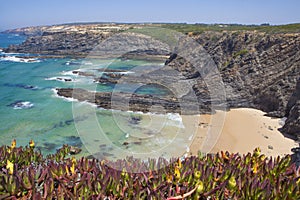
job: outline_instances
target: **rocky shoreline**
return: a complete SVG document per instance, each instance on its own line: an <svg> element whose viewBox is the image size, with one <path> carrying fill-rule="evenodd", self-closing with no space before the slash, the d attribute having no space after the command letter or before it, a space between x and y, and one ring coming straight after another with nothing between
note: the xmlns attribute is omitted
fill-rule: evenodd
<svg viewBox="0 0 300 200"><path fill-rule="evenodd" d="M131 49L126 49L126 44L121 54L112 50L107 53L107 45L103 50L99 44L103 45L103 41L105 41L117 33L121 34L121 40L130 40L133 34L129 32L123 32L136 28L141 28L144 26L137 24L133 25L127 24L87 24L85 25L62 25L52 26L30 27L5 31L5 33L16 33L26 35L28 36L25 42L19 45L11 45L7 48L3 49L5 53L28 53L37 54L42 58L62 58L66 57L75 58L83 58L87 57L92 58L115 58L119 57L123 59L161 60L165 60L168 56L165 50L165 47L161 47L159 43L152 44L154 40L150 38L141 37L141 41L136 41L133 39L139 47L144 41L147 48L130 50ZM110 44L112 49L118 49L121 44L119 38L116 38L114 42ZM100 48L100 54L98 48Z"/></svg>
<svg viewBox="0 0 300 200"><path fill-rule="evenodd" d="M156 113L160 114L173 113L177 113L186 115L190 115L204 113L208 113L211 111L206 107L202 107L193 101L188 102L183 100L184 99L179 99L172 95L168 95L161 97L150 95L145 95L132 93L116 92L93 92L78 88L56 88L57 95L62 97L75 99L79 101L85 101L96 105L100 108L117 110L126 111L130 111L148 113Z"/></svg>
<svg viewBox="0 0 300 200"><path fill-rule="evenodd" d="M226 95L227 109L244 107L260 109L272 117L287 117L286 124L281 130L284 134L296 138L300 135L300 97L299 93L300 65L300 33L270 33L243 30L239 31L207 31L199 33L190 34L192 38L200 44L212 58L216 64L222 78ZM141 82L146 83L163 78L160 83L176 89L174 96L179 98L175 101L171 99L159 99L149 96L139 96L123 94L116 94L118 98L133 102L131 109L138 111L147 111L151 101L171 112L178 112L178 100L186 98L185 102L189 102L189 94L194 93L197 97L202 112L210 111L212 100L203 77L187 60L179 55L177 56L163 43L141 34L127 32L123 34L120 41L117 37L109 46L95 47L101 42L107 40L117 33L135 28L145 27L141 25L103 25L97 25L79 26L79 25L51 27L32 29L31 32L36 34L29 34L30 30L25 30L26 34L30 35L22 45L14 45L2 50L6 52L37 53L46 55L79 57L92 56L100 56L117 57L125 59L153 59L157 58L164 59L168 57L165 70L145 76L134 76L110 75L105 78L101 77L95 78L95 82L104 83L104 82L117 83L122 79L136 83ZM67 97L74 97L74 93L83 92L81 96L77 96L78 100L89 100L105 108L110 108L109 101L112 94L102 93L96 93L96 100L88 99L90 95L78 88L74 89L62 89L58 90L59 95ZM192 88L180 90L181 82L192 84ZM129 44L140 49L128 48ZM126 109L119 105L121 110ZM119 51L113 51L116 47ZM91 50L96 53L90 54ZM174 75L174 71L179 73Z"/></svg>
<svg viewBox="0 0 300 200"><path fill-rule="evenodd" d="M106 109L110 109L126 111L137 111L146 113L150 112L157 113L162 113L163 110L165 114L166 113L180 113L180 108L179 101L174 96L164 97L165 98L154 97L150 95L143 95L124 93L99 92L91 92L82 89L64 88L57 89L57 94L64 97L69 98L73 98L80 101L86 101L95 104L99 107Z"/></svg>

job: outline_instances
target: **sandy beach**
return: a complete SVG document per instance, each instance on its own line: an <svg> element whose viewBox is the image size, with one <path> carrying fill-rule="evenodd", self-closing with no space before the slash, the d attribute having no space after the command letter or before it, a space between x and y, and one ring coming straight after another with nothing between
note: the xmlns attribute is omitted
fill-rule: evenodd
<svg viewBox="0 0 300 200"><path fill-rule="evenodd" d="M184 124L193 127L195 131L194 138L190 147L190 154L195 155L197 154L199 150L206 152L211 152L213 153L221 151L238 152L242 154L252 152L254 148L259 147L261 148L263 154L267 156L283 156L291 153L291 148L298 146L294 141L283 136L277 129L282 126L280 119L275 119L264 116L265 113L259 110L246 108L240 108L238 109L232 109L227 112L218 112L214 115L182 116Z"/></svg>

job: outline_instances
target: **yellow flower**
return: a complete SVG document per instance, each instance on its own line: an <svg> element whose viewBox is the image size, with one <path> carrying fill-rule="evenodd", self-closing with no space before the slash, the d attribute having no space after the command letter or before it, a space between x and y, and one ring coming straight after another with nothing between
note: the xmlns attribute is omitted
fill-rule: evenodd
<svg viewBox="0 0 300 200"><path fill-rule="evenodd" d="M129 179L129 174L127 173L125 168L124 167L121 173L122 178L126 181L130 180Z"/></svg>
<svg viewBox="0 0 300 200"><path fill-rule="evenodd" d="M260 160L263 161L267 158L266 157L263 153L260 157Z"/></svg>
<svg viewBox="0 0 300 200"><path fill-rule="evenodd" d="M229 160L229 158L226 153L225 154L222 150L221 153L221 155L224 160L227 161Z"/></svg>
<svg viewBox="0 0 300 200"><path fill-rule="evenodd" d="M256 157L258 157L261 153L261 149L258 147L254 149L253 155Z"/></svg>
<svg viewBox="0 0 300 200"><path fill-rule="evenodd" d="M177 163L179 165L177 165L180 170L182 167L182 163L180 159L181 158L178 158Z"/></svg>
<svg viewBox="0 0 300 200"><path fill-rule="evenodd" d="M204 190L204 185L202 181L198 181L196 192L199 194L201 194Z"/></svg>
<svg viewBox="0 0 300 200"><path fill-rule="evenodd" d="M300 178L298 178L298 180L296 182L297 185L300 185Z"/></svg>
<svg viewBox="0 0 300 200"><path fill-rule="evenodd" d="M180 179L181 176L180 171L178 167L175 167L174 172L175 177L177 180Z"/></svg>
<svg viewBox="0 0 300 200"><path fill-rule="evenodd" d="M73 163L70 169L72 174L75 174L75 165Z"/></svg>
<svg viewBox="0 0 300 200"><path fill-rule="evenodd" d="M72 157L72 165L70 169L72 174L75 174L75 167L76 161L75 157Z"/></svg>
<svg viewBox="0 0 300 200"><path fill-rule="evenodd" d="M35 144L33 140L31 139L29 143L30 148L34 148L35 146Z"/></svg>
<svg viewBox="0 0 300 200"><path fill-rule="evenodd" d="M7 161L6 169L8 169L8 172L11 176L13 174L14 168L14 164L8 160Z"/></svg>
<svg viewBox="0 0 300 200"><path fill-rule="evenodd" d="M11 145L11 149L14 149L16 146L16 139L14 139L13 141L12 139Z"/></svg>
<svg viewBox="0 0 300 200"><path fill-rule="evenodd" d="M195 179L200 179L201 175L201 172L199 171L195 171L194 174Z"/></svg>
<svg viewBox="0 0 300 200"><path fill-rule="evenodd" d="M252 169L252 171L255 175L257 172L258 168L258 164L256 163L254 163L254 165Z"/></svg>
<svg viewBox="0 0 300 200"><path fill-rule="evenodd" d="M67 175L69 175L70 174L69 169L70 168L66 165L65 167Z"/></svg>
<svg viewBox="0 0 300 200"><path fill-rule="evenodd" d="M228 182L229 188L232 189L236 187L236 183L237 184L234 176L231 176Z"/></svg>
<svg viewBox="0 0 300 200"><path fill-rule="evenodd" d="M172 180L173 178L171 174L167 174L166 177L166 182L171 183L172 183Z"/></svg>

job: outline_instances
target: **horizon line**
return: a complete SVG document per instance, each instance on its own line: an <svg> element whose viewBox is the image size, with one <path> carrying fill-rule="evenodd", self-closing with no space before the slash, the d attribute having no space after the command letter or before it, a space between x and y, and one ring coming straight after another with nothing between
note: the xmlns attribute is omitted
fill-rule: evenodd
<svg viewBox="0 0 300 200"><path fill-rule="evenodd" d="M66 22L49 24L31 25L19 27L10 28L6 29L0 29L0 31L4 31L18 29L33 27L42 27L51 26L70 25L90 24L139 24L177 24L196 25L230 25L249 26L276 26L287 25L300 24L300 22L280 23L276 24L272 24L268 22L260 23L245 23L231 22L227 23L223 22L214 22L210 23L202 22L153 22L149 21L139 22L124 22L118 21L120 22L114 21L77 21L73 22Z"/></svg>

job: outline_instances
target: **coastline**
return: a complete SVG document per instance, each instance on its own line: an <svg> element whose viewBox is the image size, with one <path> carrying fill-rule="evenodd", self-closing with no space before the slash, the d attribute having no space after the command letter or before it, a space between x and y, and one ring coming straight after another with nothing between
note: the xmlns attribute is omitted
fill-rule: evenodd
<svg viewBox="0 0 300 200"><path fill-rule="evenodd" d="M279 118L273 118L264 116L265 113L259 110L247 108L238 108L236 109L232 109L224 113L226 114L223 126L219 130L221 131L218 140L209 153L216 153L222 151L228 151L234 153L246 154L253 151L257 147L261 147L261 152L267 156L283 156L287 154L291 154L291 148L299 146L294 140L284 137L282 133L277 130L281 127ZM190 147L190 155L197 155L204 142L206 135L210 133L209 129L216 126L220 126L220 124L212 124L211 121L212 115L194 116L194 126L198 126L198 128L193 141ZM183 121L191 121L191 116L182 115ZM195 123L197 118L198 118L198 124Z"/></svg>
<svg viewBox="0 0 300 200"><path fill-rule="evenodd" d="M113 55L97 55L89 54L81 53L83 54L77 53L69 54L57 52L59 53L55 54L52 52L30 52L31 56L21 54L28 54L28 52L17 52L19 51L13 52L7 52L0 48L0 52L3 52L4 54L0 56L1 57L5 57L10 54L19 54L19 55L15 57L27 59L29 58L48 59L52 59L59 58L64 59L62 58L79 59L114 59L131 60L152 61L159 61L163 62L170 56L168 55L120 55L117 56Z"/></svg>
<svg viewBox="0 0 300 200"><path fill-rule="evenodd" d="M272 74L277 69L270 66L280 66L281 62L269 66L269 62L264 62L256 67L255 63L252 67L246 66L239 69L237 75L232 70L232 64L242 64L246 62L245 57L250 58L250 60L256 60L258 54L253 55L248 51L247 56L235 54L229 54L237 59L233 63L226 65L222 73L224 80L224 84L230 89L226 92L229 107L254 107L266 111L269 116L276 116L281 117L286 116L291 119L286 124L287 128L285 129L287 133L297 135L297 112L298 107L294 108L293 116L287 114L286 112L292 108L299 96L296 88L294 92L295 81L300 80L297 76L297 66L291 62L291 66L285 64L284 72L278 77ZM214 148L210 152L215 152L219 150L227 150L233 152L239 152L241 153L251 151L259 145L263 146L262 153L273 155L282 155L290 152L291 143L286 142L282 134L278 130L278 120L275 125L269 123L262 114L252 114L257 117L252 118L250 113L237 112L239 113L234 115L236 109L233 109L227 113L225 124L218 124L217 126L222 126L221 135ZM201 81L197 74L193 74L193 70L189 68L188 64L178 56L168 61L168 69L172 71L177 71L193 78L193 81L199 81L195 86L196 95L205 102L209 102L210 98L206 95L207 90ZM164 81L167 74L170 81L165 83L172 83L176 82L175 89L181 92L187 88L180 88L181 84L177 84L177 80L189 82L191 78L182 77L182 80L176 76L174 76L166 70L161 73L157 73L147 79L143 76L136 78L134 82L137 83L141 79L149 81L153 80L153 77ZM195 139L202 134L202 139L205 138L205 134L211 127L215 127L214 122L210 127L209 122L212 116L204 115L200 115L200 121L195 124L197 131ZM144 105L148 105L151 98L145 98L148 96L135 96L136 105L132 107L132 110L138 111L142 108L144 112L154 111L159 112L161 109L152 110ZM176 105L177 101L172 99L155 99L160 107L161 106L169 108L168 112L174 112L179 110ZM284 56L273 49L279 46L286 52L294 53L294 49L288 49L282 41L270 49L269 53L284 60ZM62 88L66 94L65 98L72 97L69 85L67 89L62 83L59 87L50 85L50 88ZM119 58L122 60L134 55L136 60L139 56L145 56L142 51L136 51L137 55L133 54L126 54ZM107 96L99 94L99 106L104 105L110 110L109 101L100 101ZM244 83L236 80L237 77L242 78L241 74L246 75L250 82ZM200 142L195 142L195 150L192 145L192 153L196 154L201 147L199 147ZM79 91L77 95L79 101L83 101L88 100L81 95L86 94ZM22 96L22 102L35 102L28 97ZM120 105L127 95L121 94L118 98ZM47 54L51 56L49 49L38 51L38 52ZM26 57L20 62L32 62L32 58ZM266 80L263 85L252 84L262 80ZM72 82L73 80L67 78L60 82ZM32 49L34 45L28 42L28 48ZM242 42L237 39L233 39L232 42ZM220 64L225 60L220 56ZM67 55L73 52L66 49ZM7 102L7 105L13 105L14 102ZM286 40L293 36L286 35ZM246 53L241 52L236 49L236 53ZM292 58L298 59L298 54ZM61 51L54 51L61 55ZM282 79L283 76L289 77L286 79ZM228 55L226 50L223 55ZM285 105L290 105L288 110ZM53 122L54 127L58 122ZM82 52L88 52L87 48ZM253 95L251 91L257 91ZM119 110L127 110L127 107ZM283 149L279 145L287 147ZM262 68L267 69L267 71L261 70ZM88 56L99 56L92 54ZM249 47L245 45L245 50ZM174 82L174 77L178 78ZM228 37L233 36L229 33ZM140 42L144 41L142 37ZM17 56L13 58L20 59ZM78 54L82 55L79 50ZM64 120L58 119L59 122ZM22 82L27 82L27 79ZM210 106L205 104L205 107ZM278 79L275 83L273 81ZM286 88L293 88L287 90ZM150 54L150 57L154 55ZM31 83L31 79L28 83ZM29 111L35 111L34 109ZM218 40L223 41L223 39Z"/></svg>

